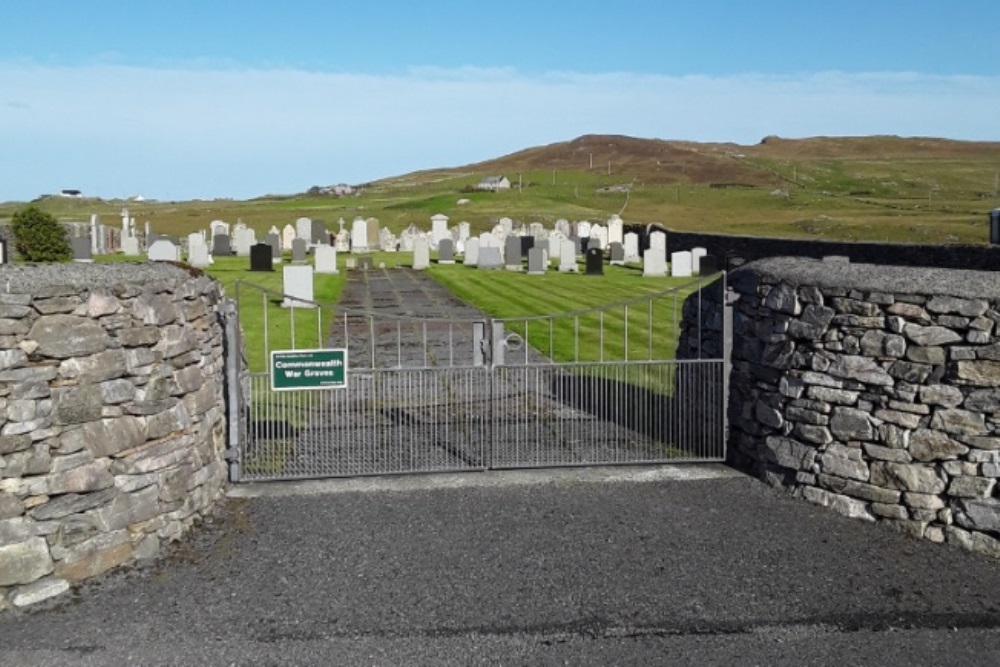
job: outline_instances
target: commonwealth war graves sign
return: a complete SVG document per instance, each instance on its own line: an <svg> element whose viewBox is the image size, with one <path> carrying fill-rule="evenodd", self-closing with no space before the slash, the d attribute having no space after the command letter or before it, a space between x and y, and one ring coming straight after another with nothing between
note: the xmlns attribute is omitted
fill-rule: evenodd
<svg viewBox="0 0 1000 667"><path fill-rule="evenodd" d="M329 349L295 350L272 351L270 357L270 369L271 387L273 391L336 389L347 388L347 350L339 347Z"/></svg>

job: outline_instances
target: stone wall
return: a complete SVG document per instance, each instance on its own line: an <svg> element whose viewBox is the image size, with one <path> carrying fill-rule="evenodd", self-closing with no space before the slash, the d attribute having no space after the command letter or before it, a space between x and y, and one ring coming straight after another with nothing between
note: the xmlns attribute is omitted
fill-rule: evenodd
<svg viewBox="0 0 1000 667"><path fill-rule="evenodd" d="M226 477L223 383L222 289L217 282L168 264L95 265L0 266L0 468L0 609L25 606L61 594L72 584L131 561L156 557L162 544L177 539L219 499Z"/></svg>
<svg viewBox="0 0 1000 667"><path fill-rule="evenodd" d="M730 378L730 461L769 482L787 486L803 498L853 517L889 523L912 534L938 542L950 542L1000 558L1000 330L1000 275L984 272L892 267L786 258L756 261L731 273L728 278L734 293L732 372ZM689 326L681 344L688 355L695 342ZM721 309L720 297L707 310Z"/></svg>
<svg viewBox="0 0 1000 667"><path fill-rule="evenodd" d="M719 268L730 268L733 261L743 262L778 256L821 258L829 256L844 256L856 263L872 263L881 265L914 266L995 271L1000 269L1000 246L985 245L989 232L985 215L983 221L984 245L956 244L917 244L835 241L732 235L670 230L656 225L650 225L648 229L666 232L669 253L703 246L710 255L717 257Z"/></svg>

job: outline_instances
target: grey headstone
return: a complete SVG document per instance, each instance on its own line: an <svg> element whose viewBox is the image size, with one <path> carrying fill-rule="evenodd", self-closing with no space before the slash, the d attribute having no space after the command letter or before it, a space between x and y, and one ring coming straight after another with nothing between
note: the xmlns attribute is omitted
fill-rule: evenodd
<svg viewBox="0 0 1000 667"><path fill-rule="evenodd" d="M328 244L330 240L326 229L325 224L322 220L312 220L311 225L311 242L314 244Z"/></svg>
<svg viewBox="0 0 1000 667"><path fill-rule="evenodd" d="M292 262L296 264L304 264L306 260L308 245L306 240L302 238L296 238L292 243Z"/></svg>
<svg viewBox="0 0 1000 667"><path fill-rule="evenodd" d="M217 234L212 237L212 256L231 256L232 254L231 237L227 234Z"/></svg>
<svg viewBox="0 0 1000 667"><path fill-rule="evenodd" d="M535 275L544 274L546 270L546 251L540 247L533 247L528 250L528 275Z"/></svg>
<svg viewBox="0 0 1000 667"><path fill-rule="evenodd" d="M93 260L91 239L87 237L74 237L70 239L73 256L73 261L85 263L92 262Z"/></svg>
<svg viewBox="0 0 1000 667"><path fill-rule="evenodd" d="M179 261L180 255L178 247L168 240L161 239L154 242L147 251L147 256L150 261Z"/></svg>
<svg viewBox="0 0 1000 667"><path fill-rule="evenodd" d="M588 251L592 249L602 249L601 239L597 237L592 236L587 238L586 248Z"/></svg>
<svg viewBox="0 0 1000 667"><path fill-rule="evenodd" d="M280 263L282 258L281 251L281 241L279 233L268 233L265 238L266 244L271 248L272 254L272 263Z"/></svg>
<svg viewBox="0 0 1000 667"><path fill-rule="evenodd" d="M479 248L478 268L484 270L491 270L501 268L503 264L499 247L491 246L488 246Z"/></svg>
<svg viewBox="0 0 1000 667"><path fill-rule="evenodd" d="M610 264L615 265L623 265L625 262L625 254L623 244L618 242L612 242L609 247L610 249Z"/></svg>
<svg viewBox="0 0 1000 667"><path fill-rule="evenodd" d="M526 237L509 236L505 242L505 269L512 271L522 271L521 239Z"/></svg>
<svg viewBox="0 0 1000 667"><path fill-rule="evenodd" d="M337 260L337 251L335 247L327 244L321 244L316 246L314 253L314 258L315 272L318 274L334 274L338 273Z"/></svg>
<svg viewBox="0 0 1000 667"><path fill-rule="evenodd" d="M264 243L259 243L250 247L249 258L250 256L250 271L273 271L273 251L271 245Z"/></svg>
<svg viewBox="0 0 1000 667"><path fill-rule="evenodd" d="M439 258L438 260L439 264L454 264L454 242L451 238L440 239L438 247Z"/></svg>

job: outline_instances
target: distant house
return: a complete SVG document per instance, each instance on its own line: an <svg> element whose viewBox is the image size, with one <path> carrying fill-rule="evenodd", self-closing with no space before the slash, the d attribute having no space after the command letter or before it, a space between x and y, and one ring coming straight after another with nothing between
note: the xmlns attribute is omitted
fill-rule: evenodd
<svg viewBox="0 0 1000 667"><path fill-rule="evenodd" d="M60 191L60 196L78 198L82 197L82 191L75 189L64 189Z"/></svg>
<svg viewBox="0 0 1000 667"><path fill-rule="evenodd" d="M476 187L478 190L489 191L496 191L510 189L511 185L510 181L504 176L500 175L501 176L490 176L481 180Z"/></svg>

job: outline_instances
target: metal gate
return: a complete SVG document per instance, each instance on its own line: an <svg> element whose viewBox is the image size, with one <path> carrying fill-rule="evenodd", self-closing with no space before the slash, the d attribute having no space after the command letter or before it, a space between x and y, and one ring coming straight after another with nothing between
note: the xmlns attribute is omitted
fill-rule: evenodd
<svg viewBox="0 0 1000 667"><path fill-rule="evenodd" d="M491 318L471 309L460 317L404 316L374 308L354 310L305 302L242 282L236 285L235 304L247 320L252 310L256 330L230 326L231 367L229 384L232 481L269 480L536 467L716 461L725 460L727 370L725 357L699 358L674 359L685 300L696 314L694 337L705 339L701 302L703 289L725 277L717 275L659 294L586 311L506 319ZM347 349L346 389L274 391L262 361L273 349L340 348Z"/></svg>

